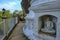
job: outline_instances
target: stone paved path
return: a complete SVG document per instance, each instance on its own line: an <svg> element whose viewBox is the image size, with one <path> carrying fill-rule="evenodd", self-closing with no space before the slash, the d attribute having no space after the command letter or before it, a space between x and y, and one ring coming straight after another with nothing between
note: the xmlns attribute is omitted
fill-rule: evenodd
<svg viewBox="0 0 60 40"><path fill-rule="evenodd" d="M26 39L23 35L22 28L24 25L24 23L20 22L15 28L14 30L8 39L9 40L26 40Z"/></svg>

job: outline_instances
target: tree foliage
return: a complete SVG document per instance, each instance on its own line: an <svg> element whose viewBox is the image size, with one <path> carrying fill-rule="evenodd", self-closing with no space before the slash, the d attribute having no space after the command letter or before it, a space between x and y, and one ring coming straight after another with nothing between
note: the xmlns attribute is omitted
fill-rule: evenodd
<svg viewBox="0 0 60 40"><path fill-rule="evenodd" d="M19 14L23 20L24 16L23 11L19 11Z"/></svg>
<svg viewBox="0 0 60 40"><path fill-rule="evenodd" d="M19 17L22 19L24 19L24 16L23 11L21 11L15 10L13 13L14 16L18 15L15 13L17 12Z"/></svg>
<svg viewBox="0 0 60 40"><path fill-rule="evenodd" d="M17 12L19 11L17 10L16 10L13 12L13 16L17 16L16 13Z"/></svg>
<svg viewBox="0 0 60 40"><path fill-rule="evenodd" d="M8 18L11 18L12 16L12 15L9 10L5 10L5 13ZM2 17L3 11L0 11L0 21L2 21Z"/></svg>
<svg viewBox="0 0 60 40"><path fill-rule="evenodd" d="M6 10L5 13L8 18L11 18L12 16L12 15L9 10Z"/></svg>
<svg viewBox="0 0 60 40"><path fill-rule="evenodd" d="M18 16L19 15L21 19L24 19L24 16L23 11L21 11L15 10L12 15L9 10L5 10L5 13L8 18L11 18L13 16L17 16L16 12L18 12ZM2 15L3 11L0 11L0 22L2 19Z"/></svg>
<svg viewBox="0 0 60 40"><path fill-rule="evenodd" d="M2 17L1 19L2 15L2 11L0 11L0 21L2 21Z"/></svg>

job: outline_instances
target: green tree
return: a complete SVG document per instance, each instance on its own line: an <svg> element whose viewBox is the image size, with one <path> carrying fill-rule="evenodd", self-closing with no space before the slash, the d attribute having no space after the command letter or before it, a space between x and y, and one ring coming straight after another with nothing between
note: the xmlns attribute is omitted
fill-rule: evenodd
<svg viewBox="0 0 60 40"><path fill-rule="evenodd" d="M22 15L23 15L23 11L19 11L19 14Z"/></svg>
<svg viewBox="0 0 60 40"><path fill-rule="evenodd" d="M0 11L0 22L2 21L2 17L1 19L2 15L2 11Z"/></svg>
<svg viewBox="0 0 60 40"><path fill-rule="evenodd" d="M16 10L13 12L13 16L17 16L16 12L18 12L18 10Z"/></svg>
<svg viewBox="0 0 60 40"><path fill-rule="evenodd" d="M20 14L21 18L24 18L23 11L19 11L19 16Z"/></svg>
<svg viewBox="0 0 60 40"><path fill-rule="evenodd" d="M9 10L5 10L5 13L8 18L11 18L12 16L12 15ZM0 11L0 23L2 20L2 13L4 12Z"/></svg>
<svg viewBox="0 0 60 40"><path fill-rule="evenodd" d="M5 13L8 18L11 18L12 16L12 15L9 10L6 10Z"/></svg>

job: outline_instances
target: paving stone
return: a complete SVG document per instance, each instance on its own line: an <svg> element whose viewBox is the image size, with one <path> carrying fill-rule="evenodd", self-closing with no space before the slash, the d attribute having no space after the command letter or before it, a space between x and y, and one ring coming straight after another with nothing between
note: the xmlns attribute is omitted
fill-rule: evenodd
<svg viewBox="0 0 60 40"><path fill-rule="evenodd" d="M28 40L22 35L24 35L22 29L24 25L23 21L22 23L21 21L15 28L12 33L8 39L9 40Z"/></svg>

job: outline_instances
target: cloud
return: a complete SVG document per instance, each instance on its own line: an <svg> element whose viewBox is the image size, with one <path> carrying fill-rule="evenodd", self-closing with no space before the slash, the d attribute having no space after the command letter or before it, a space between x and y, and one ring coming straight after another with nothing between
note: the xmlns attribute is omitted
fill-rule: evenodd
<svg viewBox="0 0 60 40"><path fill-rule="evenodd" d="M18 0L16 3L16 1L12 1L14 2L11 2L0 4L0 9L1 11L4 7L6 10L10 10L12 13L15 9L15 6L18 5Z"/></svg>

